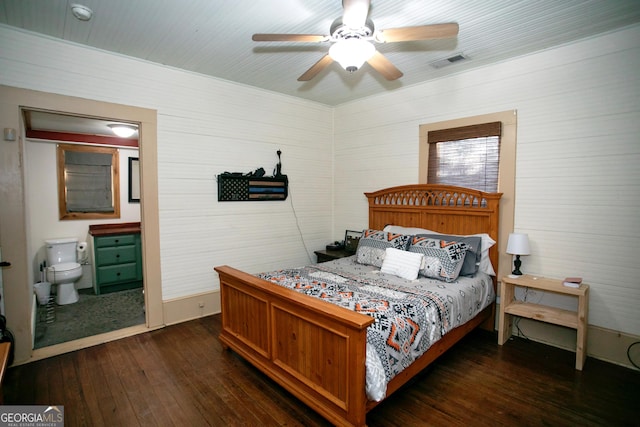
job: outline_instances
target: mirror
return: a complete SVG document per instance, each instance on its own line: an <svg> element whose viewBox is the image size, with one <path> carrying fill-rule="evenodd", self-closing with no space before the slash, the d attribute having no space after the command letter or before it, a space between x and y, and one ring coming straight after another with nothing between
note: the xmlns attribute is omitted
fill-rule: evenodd
<svg viewBox="0 0 640 427"><path fill-rule="evenodd" d="M99 219L105 219L120 218L119 162L117 149L109 147L66 144L57 144L57 165L59 216L60 220Z"/></svg>

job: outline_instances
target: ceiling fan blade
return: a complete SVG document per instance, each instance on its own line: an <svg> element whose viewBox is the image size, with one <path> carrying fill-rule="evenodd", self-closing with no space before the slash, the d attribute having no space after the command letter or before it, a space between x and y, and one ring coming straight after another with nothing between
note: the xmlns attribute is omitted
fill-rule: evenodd
<svg viewBox="0 0 640 427"><path fill-rule="evenodd" d="M366 61L386 79L390 81L395 80L403 76L403 73L390 62L384 55L377 51L376 51L372 57Z"/></svg>
<svg viewBox="0 0 640 427"><path fill-rule="evenodd" d="M333 62L333 59L327 54L324 56L297 79L299 81L309 81Z"/></svg>
<svg viewBox="0 0 640 427"><path fill-rule="evenodd" d="M411 27L407 27L392 29L387 29L379 31L375 36L375 40L382 43L389 42L397 42L421 40L437 39L455 37L458 33L459 27L457 23L447 23L443 24L437 24Z"/></svg>
<svg viewBox="0 0 640 427"><path fill-rule="evenodd" d="M322 42L328 40L328 36L324 35L300 34L255 34L251 37L253 41L264 42L264 41L285 42Z"/></svg>
<svg viewBox="0 0 640 427"><path fill-rule="evenodd" d="M342 19L342 23L347 27L357 29L364 27L369 12L370 0L342 0L344 10Z"/></svg>

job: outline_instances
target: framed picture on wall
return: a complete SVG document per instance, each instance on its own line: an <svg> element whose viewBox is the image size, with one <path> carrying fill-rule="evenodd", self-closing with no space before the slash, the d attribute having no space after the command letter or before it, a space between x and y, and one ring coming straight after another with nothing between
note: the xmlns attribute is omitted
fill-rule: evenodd
<svg viewBox="0 0 640 427"><path fill-rule="evenodd" d="M139 158L129 157L128 172L128 201L131 203L140 203L140 179L139 162Z"/></svg>

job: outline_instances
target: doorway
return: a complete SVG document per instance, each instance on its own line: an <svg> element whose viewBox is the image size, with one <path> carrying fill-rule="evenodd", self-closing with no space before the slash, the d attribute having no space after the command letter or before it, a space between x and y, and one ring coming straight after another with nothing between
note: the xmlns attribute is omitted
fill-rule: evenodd
<svg viewBox="0 0 640 427"><path fill-rule="evenodd" d="M141 252L138 246L140 227L129 245L119 248L123 256L136 256L123 264L103 263L98 266L94 253L106 250L96 247L89 229L107 224L111 227L118 224L141 224L140 198L131 201L126 191L131 181L128 168L131 159L139 159L137 123L126 125L137 131L125 138L115 135L109 125L123 124L123 118L101 119L58 112L22 109L25 124L24 157L23 167L26 185L27 225L31 247L28 256L34 268L37 305L34 324L34 350L146 323L141 269ZM72 253L72 262L78 262L80 276L66 293L60 292L60 287L50 273L54 267L45 250L46 241L75 238L75 246L83 249ZM121 274L137 271L136 277L128 277L115 283L110 292L99 288L104 271L114 270Z"/></svg>
<svg viewBox="0 0 640 427"><path fill-rule="evenodd" d="M0 85L0 120L7 126L16 129L18 134L17 141L0 145L0 177L3 183L3 190L0 194L0 245L4 250L4 257L12 262L12 268L4 271L5 299L7 310L7 324L16 337L15 363L20 363L92 345L101 342L163 326L162 297L160 270L158 201L157 181L156 111L134 107L9 87ZM72 115L99 118L117 118L140 124L140 158L142 243L144 286L144 298L146 309L146 323L142 327L130 328L94 337L90 337L66 343L63 348L48 347L46 352L33 351L33 329L32 306L35 301L32 284L36 281L32 260L24 255L34 253L36 245L40 245L31 234L27 222L27 204L23 188L29 188L29 183L25 181L23 160L25 153L24 125L19 111L24 107L42 110L64 112ZM19 285L7 286L11 283Z"/></svg>

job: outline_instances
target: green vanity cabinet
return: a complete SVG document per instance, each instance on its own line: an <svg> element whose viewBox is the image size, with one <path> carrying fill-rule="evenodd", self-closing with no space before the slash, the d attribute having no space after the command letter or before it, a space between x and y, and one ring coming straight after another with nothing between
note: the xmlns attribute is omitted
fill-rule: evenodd
<svg viewBox="0 0 640 427"><path fill-rule="evenodd" d="M98 236L94 236L94 248L96 283L96 294L100 294L128 289L139 288L143 286L141 246L140 233L122 234Z"/></svg>

